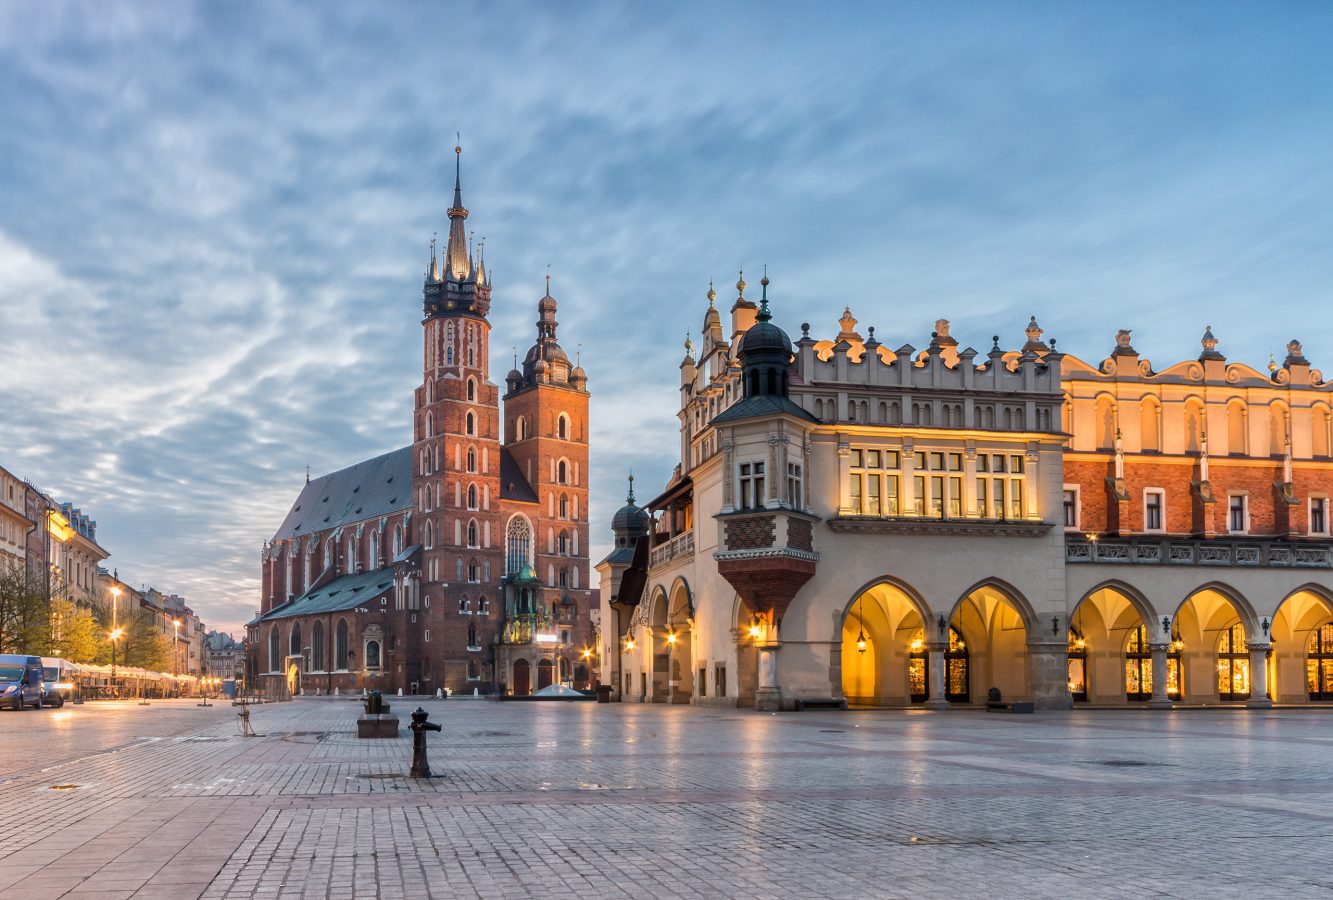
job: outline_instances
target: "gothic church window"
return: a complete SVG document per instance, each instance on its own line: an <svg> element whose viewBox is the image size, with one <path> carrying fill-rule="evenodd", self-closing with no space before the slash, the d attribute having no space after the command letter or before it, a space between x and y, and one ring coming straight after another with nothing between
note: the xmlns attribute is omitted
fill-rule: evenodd
<svg viewBox="0 0 1333 900"><path fill-rule="evenodd" d="M479 541L478 527L475 518L469 521L467 528L467 535L468 547L473 548L478 547Z"/></svg>
<svg viewBox="0 0 1333 900"><path fill-rule="evenodd" d="M569 433L569 422L568 418L565 414L561 414L558 418L557 423L557 437L562 440L568 439Z"/></svg>
<svg viewBox="0 0 1333 900"><path fill-rule="evenodd" d="M335 668L339 671L347 671L349 662L349 644L348 627L345 619L339 619L336 630L335 639Z"/></svg>
<svg viewBox="0 0 1333 900"><path fill-rule="evenodd" d="M312 644L311 665L313 671L324 671L325 663L324 626L322 622L316 621L312 628Z"/></svg>
<svg viewBox="0 0 1333 900"><path fill-rule="evenodd" d="M476 451L475 448L469 447L467 451L467 467L466 469L468 473L476 473L477 469Z"/></svg>
<svg viewBox="0 0 1333 900"><path fill-rule="evenodd" d="M467 401L475 401L476 397L476 380L473 378L469 378L467 382Z"/></svg>
<svg viewBox="0 0 1333 900"><path fill-rule="evenodd" d="M526 517L516 515L510 519L506 531L506 573L512 575L520 571L530 558L532 533L531 526Z"/></svg>
<svg viewBox="0 0 1333 900"><path fill-rule="evenodd" d="M473 485L469 485L467 493L467 505L469 510L476 510L478 507L478 498L476 485L474 483Z"/></svg>
<svg viewBox="0 0 1333 900"><path fill-rule="evenodd" d="M472 411L468 411L465 418L465 431L467 435L476 435L475 415Z"/></svg>

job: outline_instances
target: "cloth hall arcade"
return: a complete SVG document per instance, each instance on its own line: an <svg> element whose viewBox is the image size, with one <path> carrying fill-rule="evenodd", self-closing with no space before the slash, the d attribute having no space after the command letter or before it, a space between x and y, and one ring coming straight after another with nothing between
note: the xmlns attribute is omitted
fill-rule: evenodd
<svg viewBox="0 0 1333 900"><path fill-rule="evenodd" d="M250 683L268 694L356 692L366 689L527 694L557 682L584 689L592 684L587 516L588 402L587 375L557 341L557 304L548 287L537 303L536 337L519 366L508 373L502 387L489 381L492 281L479 247L474 253L465 231L460 172L456 172L447 243L439 259L433 241L422 292L423 376L413 396L412 444L307 482L262 554L262 593L259 613L248 625Z"/></svg>
<svg viewBox="0 0 1333 900"><path fill-rule="evenodd" d="M613 519L614 550L598 567L603 611L602 675L622 700L786 709L812 704L945 707L984 704L990 691L1046 709L1074 704L1267 704L1333 701L1333 555L1329 504L1333 491L1333 386L1307 361L1297 340L1266 371L1227 361L1211 328L1205 329L1198 357L1160 369L1134 351L1129 330L1119 332L1108 356L1093 364L1058 351L1033 318L1017 347L962 348L947 320L939 320L924 349L883 345L846 310L832 338L812 338L808 324L794 343L771 319L766 276L756 304L741 277L726 326L710 289L697 354L689 341L681 364L680 463L660 493L641 508L631 498Z"/></svg>

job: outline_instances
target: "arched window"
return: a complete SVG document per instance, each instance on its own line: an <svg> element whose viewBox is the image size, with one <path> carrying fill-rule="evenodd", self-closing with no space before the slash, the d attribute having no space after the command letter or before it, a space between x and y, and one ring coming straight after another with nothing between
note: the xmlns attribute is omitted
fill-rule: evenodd
<svg viewBox="0 0 1333 900"><path fill-rule="evenodd" d="M1145 701L1151 699L1153 689L1152 656L1145 626L1140 625L1130 633L1125 650L1125 687L1127 699L1131 701ZM1179 700L1181 696L1181 663L1183 644L1178 640L1174 640L1168 652L1167 667L1167 694L1170 699Z"/></svg>
<svg viewBox="0 0 1333 900"><path fill-rule="evenodd" d="M1104 450L1112 450L1114 446L1116 427L1114 402L1110 397L1102 396L1096 400L1096 448ZM1006 409L1006 416L1010 411Z"/></svg>
<svg viewBox="0 0 1333 900"><path fill-rule="evenodd" d="M477 642L477 631L475 622L469 622L467 636L468 634L468 647L475 647L479 646Z"/></svg>
<svg viewBox="0 0 1333 900"><path fill-rule="evenodd" d="M476 435L475 418L475 414L471 411L467 411L465 419L465 433L468 435Z"/></svg>
<svg viewBox="0 0 1333 900"><path fill-rule="evenodd" d="M1285 455L1288 431L1288 415L1286 406L1279 402L1274 402L1269 408L1269 447L1268 452L1271 457L1280 457Z"/></svg>
<svg viewBox="0 0 1333 900"><path fill-rule="evenodd" d="M392 550L395 558L401 554L403 549L403 529L402 524L395 526L392 541Z"/></svg>
<svg viewBox="0 0 1333 900"><path fill-rule="evenodd" d="M559 499L559 514L560 518L568 518L568 499L567 495L562 494Z"/></svg>
<svg viewBox="0 0 1333 900"><path fill-rule="evenodd" d="M564 556L570 554L570 536L568 531L563 530L559 533L558 542L558 554Z"/></svg>
<svg viewBox="0 0 1333 900"><path fill-rule="evenodd" d="M1330 454L1330 413L1327 407L1317 406L1312 411L1312 455L1318 458L1327 458Z"/></svg>
<svg viewBox="0 0 1333 900"><path fill-rule="evenodd" d="M365 664L367 669L377 669L381 668L381 646L379 640L368 640L365 644Z"/></svg>
<svg viewBox="0 0 1333 900"><path fill-rule="evenodd" d="M476 379L469 377L467 381L467 400L470 402L475 401L476 397Z"/></svg>
<svg viewBox="0 0 1333 900"><path fill-rule="evenodd" d="M569 571L567 567L560 567L558 574L558 587L565 588L569 587Z"/></svg>
<svg viewBox="0 0 1333 900"><path fill-rule="evenodd" d="M302 651L301 628L299 622L293 622L292 629L289 638L289 655L295 656L300 655Z"/></svg>
<svg viewBox="0 0 1333 900"><path fill-rule="evenodd" d="M307 550L305 555L304 568L304 577L303 581L304 589L308 591L311 586L311 581L313 561L315 550L315 545L313 541L307 544Z"/></svg>
<svg viewBox="0 0 1333 900"><path fill-rule="evenodd" d="M518 573L528 562L530 558L532 533L531 526L527 518L521 515L515 515L509 521L506 531L506 573L512 575Z"/></svg>
<svg viewBox="0 0 1333 900"><path fill-rule="evenodd" d="M428 520L425 523L423 529L423 543L425 550L433 549L434 545L434 532L433 523Z"/></svg>
<svg viewBox="0 0 1333 900"><path fill-rule="evenodd" d="M568 439L569 433L569 421L568 416L562 413L558 418L557 423L557 438L564 440Z"/></svg>
<svg viewBox="0 0 1333 900"><path fill-rule="evenodd" d="M356 543L354 537L349 537L347 545L347 550L345 563L347 573L354 573L357 569L357 562Z"/></svg>
<svg viewBox="0 0 1333 900"><path fill-rule="evenodd" d="M428 438L434 436L434 431L433 414L427 413L425 420L425 436Z"/></svg>
<svg viewBox="0 0 1333 900"><path fill-rule="evenodd" d="M1227 450L1230 455L1243 455L1248 453L1247 428L1247 409L1243 401L1233 399L1227 407L1228 445Z"/></svg>
<svg viewBox="0 0 1333 900"><path fill-rule="evenodd" d="M312 627L311 667L313 671L324 671L325 665L324 626L322 622L316 620Z"/></svg>
<svg viewBox="0 0 1333 900"><path fill-rule="evenodd" d="M271 628L269 643L269 672L277 672L281 671L280 658L281 649L279 631L278 627L275 625Z"/></svg>
<svg viewBox="0 0 1333 900"><path fill-rule="evenodd" d="M324 546L324 562L323 566L325 572L333 565L333 542L331 537L326 540Z"/></svg>
<svg viewBox="0 0 1333 900"><path fill-rule="evenodd" d="M373 569L379 568L380 564L380 533L377 528L370 532L370 558L368 561L368 568Z"/></svg>
<svg viewBox="0 0 1333 900"><path fill-rule="evenodd" d="M1219 699L1225 701L1247 700L1250 696L1250 658L1246 643L1246 636L1243 624L1237 621L1223 632L1218 643L1217 664Z"/></svg>
<svg viewBox="0 0 1333 900"><path fill-rule="evenodd" d="M349 636L346 620L339 618L335 634L335 670L344 671L349 668L348 647Z"/></svg>
<svg viewBox="0 0 1333 900"><path fill-rule="evenodd" d="M1192 396L1186 403L1185 410L1185 449L1187 453L1198 453L1201 449L1202 435L1206 426L1204 418L1204 409L1202 401Z"/></svg>
<svg viewBox="0 0 1333 900"><path fill-rule="evenodd" d="M1315 630L1311 635L1307 648L1307 685L1310 701L1333 701L1333 623L1328 623Z"/></svg>
<svg viewBox="0 0 1333 900"><path fill-rule="evenodd" d="M475 548L479 546L478 524L474 518L468 521L467 532L467 537L468 547Z"/></svg>
<svg viewBox="0 0 1333 900"><path fill-rule="evenodd" d="M564 485L564 484L568 484L568 465L566 461L562 459L557 463L557 483Z"/></svg>
<svg viewBox="0 0 1333 900"><path fill-rule="evenodd" d="M1153 398L1144 398L1140 405L1140 422L1141 448L1143 452L1161 452L1161 411L1160 404Z"/></svg>
<svg viewBox="0 0 1333 900"><path fill-rule="evenodd" d="M527 426L526 419L520 415L516 420L515 425L515 439L520 441L527 439Z"/></svg>
<svg viewBox="0 0 1333 900"><path fill-rule="evenodd" d="M970 703L970 664L967 646L959 633L951 627L949 634L949 646L945 653L946 673L945 697L949 702ZM929 695L929 662L924 640L924 630L918 630L909 645L908 666L908 676L912 703L925 702Z"/></svg>
<svg viewBox="0 0 1333 900"><path fill-rule="evenodd" d="M466 471L469 473L474 473L477 471L476 466L476 453L475 448L469 447L467 451L467 460Z"/></svg>
<svg viewBox="0 0 1333 900"><path fill-rule="evenodd" d="M467 572L467 578L470 583L480 583L480 568L477 560L474 558L468 561Z"/></svg>
<svg viewBox="0 0 1333 900"><path fill-rule="evenodd" d="M473 510L478 509L478 498L476 484L468 485L467 494L467 503L468 509Z"/></svg>

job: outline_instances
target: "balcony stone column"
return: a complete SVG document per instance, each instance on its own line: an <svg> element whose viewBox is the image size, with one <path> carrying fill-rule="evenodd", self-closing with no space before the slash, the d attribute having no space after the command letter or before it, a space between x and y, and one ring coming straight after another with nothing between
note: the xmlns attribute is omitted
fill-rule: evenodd
<svg viewBox="0 0 1333 900"><path fill-rule="evenodd" d="M1250 699L1246 701L1246 706L1250 708L1267 709L1272 707L1272 700L1268 697L1267 658L1272 645L1266 641L1252 641L1247 643L1250 654Z"/></svg>
<svg viewBox="0 0 1333 900"><path fill-rule="evenodd" d="M928 697L924 705L925 709L938 710L948 709L949 704L946 698L946 679L945 654L948 648L947 641L933 641L926 644L928 656Z"/></svg>
<svg viewBox="0 0 1333 900"><path fill-rule="evenodd" d="M1152 695L1146 706L1155 709L1171 709L1173 704L1168 694L1168 674L1167 676L1169 643L1161 642L1148 644L1151 653Z"/></svg>

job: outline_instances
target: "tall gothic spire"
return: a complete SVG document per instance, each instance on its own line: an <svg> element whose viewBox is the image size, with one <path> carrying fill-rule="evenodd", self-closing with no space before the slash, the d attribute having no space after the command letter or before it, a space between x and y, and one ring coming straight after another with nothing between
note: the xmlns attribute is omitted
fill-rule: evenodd
<svg viewBox="0 0 1333 900"><path fill-rule="evenodd" d="M471 269L468 250L468 243L464 228L464 221L469 213L463 206L461 196L461 143L454 147L456 158L456 179L454 191L453 205L447 212L450 222L450 229L444 261L445 276L451 280L460 282L469 276Z"/></svg>

